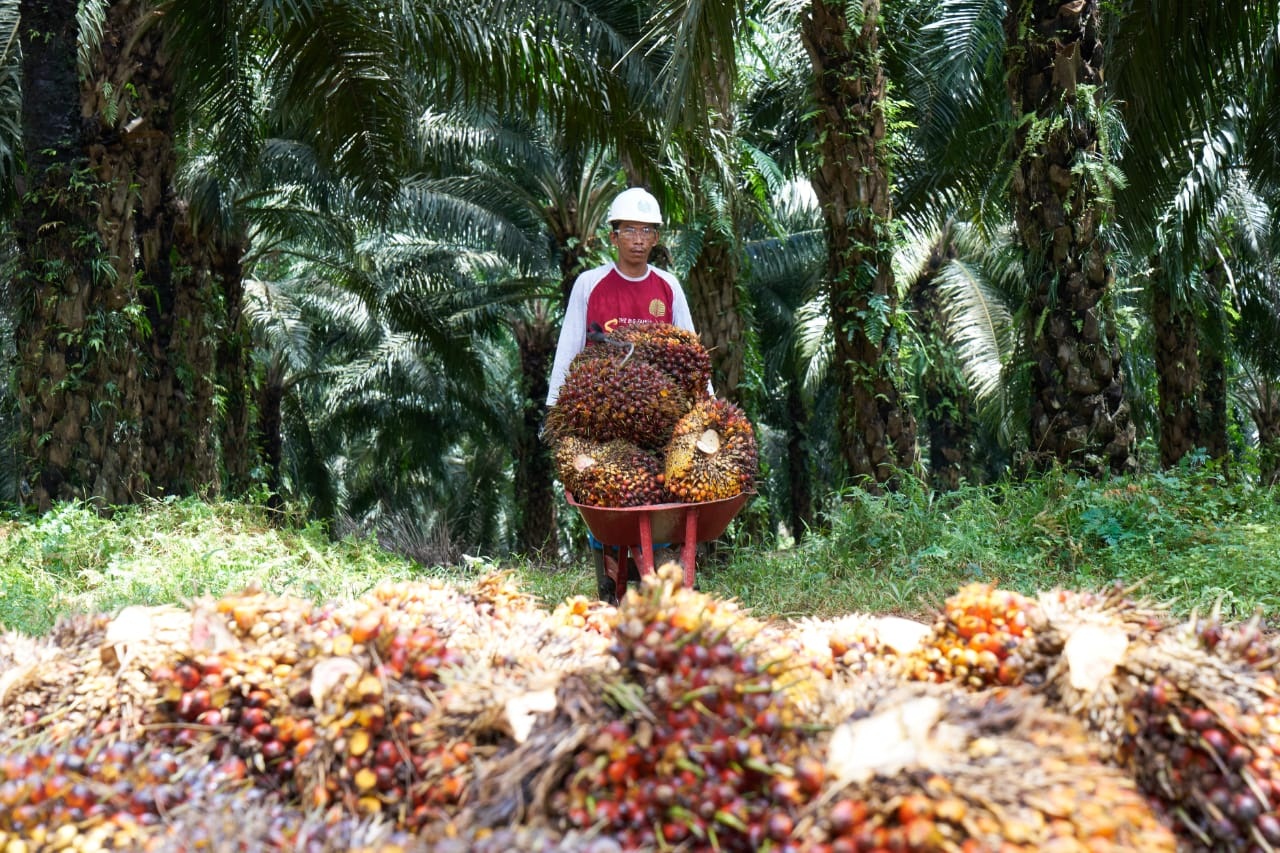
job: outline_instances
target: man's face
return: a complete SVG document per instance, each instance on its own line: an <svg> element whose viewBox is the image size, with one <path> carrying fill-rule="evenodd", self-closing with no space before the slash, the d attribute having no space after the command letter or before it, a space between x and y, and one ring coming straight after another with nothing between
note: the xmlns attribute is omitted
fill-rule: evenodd
<svg viewBox="0 0 1280 853"><path fill-rule="evenodd" d="M658 227L652 224L632 221L621 221L611 232L611 241L617 250L619 260L627 265L636 266L647 263L650 252L658 239Z"/></svg>

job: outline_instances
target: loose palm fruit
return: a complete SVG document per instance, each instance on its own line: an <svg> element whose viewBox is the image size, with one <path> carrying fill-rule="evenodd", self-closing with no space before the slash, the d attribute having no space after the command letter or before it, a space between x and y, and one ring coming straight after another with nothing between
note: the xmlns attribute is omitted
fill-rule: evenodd
<svg viewBox="0 0 1280 853"><path fill-rule="evenodd" d="M903 662L904 673L913 680L942 682L956 681L975 688L997 685L1011 686L1021 682L1032 635L1027 623L1038 606L1035 601L1016 592L995 588L986 584L971 584L963 587L946 600L943 609L920 648L906 657Z"/></svg>

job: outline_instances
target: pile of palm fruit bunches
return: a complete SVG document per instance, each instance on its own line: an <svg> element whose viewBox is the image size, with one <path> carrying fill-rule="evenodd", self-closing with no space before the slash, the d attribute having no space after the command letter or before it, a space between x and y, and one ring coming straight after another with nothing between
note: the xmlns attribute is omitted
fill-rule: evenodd
<svg viewBox="0 0 1280 853"><path fill-rule="evenodd" d="M1280 716L1276 645L1256 624L1177 618L1122 591L1028 595L977 584L958 590L931 624L858 614L828 619L760 619L735 603L682 587L679 567L669 564L628 592L616 607L576 596L549 610L500 571L452 585L443 581L386 583L351 601L320 604L254 590L189 604L66 618L45 638L0 634L0 851L633 851L1269 851L1280 847Z"/></svg>
<svg viewBox="0 0 1280 853"><path fill-rule="evenodd" d="M695 333L665 323L641 322L620 326L602 342L588 345L571 363L555 404L548 412L545 425L562 485L579 503L604 507L628 507L675 502L705 502L734 497L751 488L758 470L758 449L752 425L738 405L709 395L710 357Z"/></svg>

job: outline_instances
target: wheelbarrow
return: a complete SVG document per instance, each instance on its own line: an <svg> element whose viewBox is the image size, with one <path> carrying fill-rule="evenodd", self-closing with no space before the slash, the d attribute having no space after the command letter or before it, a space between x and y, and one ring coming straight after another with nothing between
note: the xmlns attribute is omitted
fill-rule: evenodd
<svg viewBox="0 0 1280 853"><path fill-rule="evenodd" d="M717 539L753 494L749 492L714 501L691 503L668 503L619 508L598 507L579 503L566 491L567 502L578 510L591 533L604 547L614 549L618 559L612 564L614 587L619 598L625 590L628 578L628 556L634 560L642 577L654 573L654 541L682 545L680 557L684 587L693 588L695 580L695 558L697 544Z"/></svg>

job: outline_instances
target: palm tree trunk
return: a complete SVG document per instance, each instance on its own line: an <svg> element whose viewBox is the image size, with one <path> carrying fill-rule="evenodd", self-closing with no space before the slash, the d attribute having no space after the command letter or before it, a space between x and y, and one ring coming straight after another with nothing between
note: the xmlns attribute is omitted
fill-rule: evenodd
<svg viewBox="0 0 1280 853"><path fill-rule="evenodd" d="M1199 358L1201 369L1199 435L1209 458L1219 462L1225 473L1229 468L1231 459L1228 429L1228 413L1227 368L1223 348L1228 336L1222 302L1225 284L1225 271L1221 263L1215 262L1206 268L1205 274L1208 285L1208 316L1212 324L1203 340Z"/></svg>
<svg viewBox="0 0 1280 853"><path fill-rule="evenodd" d="M259 396L257 432L260 438L262 462L266 474L265 485L268 491L270 505L279 506L283 504L283 466L284 462L283 439L283 405L286 393L284 371L274 365L267 368Z"/></svg>
<svg viewBox="0 0 1280 853"><path fill-rule="evenodd" d="M113 195L128 195L133 188L106 183L87 157L105 149L115 131L95 122L82 122L82 92L77 72L76 0L22 2L23 140L28 169L18 193L22 201L15 219L20 303L16 306L17 384L21 423L19 447L27 462L31 501L42 511L58 500L93 499L105 507L130 501L147 487L142 459L143 429L139 389L145 367L139 360L145 329L135 278L112 267L119 233L128 229L128 222L111 220L102 209Z"/></svg>
<svg viewBox="0 0 1280 853"><path fill-rule="evenodd" d="M221 312L223 333L219 335L216 362L217 377L226 394L219 425L219 442L224 471L224 488L229 495L243 495L253 484L250 473L257 460L250 428L252 413L250 386L250 331L244 317L244 272L242 262L248 238L241 228L230 237L216 241L210 268L221 297Z"/></svg>
<svg viewBox="0 0 1280 853"><path fill-rule="evenodd" d="M691 314L702 342L708 349L712 358L713 383L717 396L737 402L741 399L738 392L743 378L744 352L744 331L737 280L739 267L738 248L722 235L709 233L703 248L688 275L687 288Z"/></svg>
<svg viewBox="0 0 1280 853"><path fill-rule="evenodd" d="M1200 389L1199 334L1196 318L1185 301L1178 299L1156 267L1156 278L1152 291L1152 315L1157 379L1160 463L1163 468L1173 468L1184 457L1200 446L1198 393Z"/></svg>
<svg viewBox="0 0 1280 853"><path fill-rule="evenodd" d="M927 355L927 364L922 380L924 429L928 439L930 486L940 491L953 491L974 469L974 443L973 401L954 353L947 341L936 281L937 273L954 254L948 235L944 234L931 248L929 260L918 278L910 284L909 295L919 336Z"/></svg>
<svg viewBox="0 0 1280 853"><path fill-rule="evenodd" d="M786 430L787 439L786 443L789 504L788 524L796 544L801 542L806 531L814 528L817 521L813 501L814 482L811 473L811 454L809 450L809 435L810 413L798 382L788 382L786 396L788 415Z"/></svg>
<svg viewBox="0 0 1280 853"><path fill-rule="evenodd" d="M745 345L738 283L741 252L736 232L727 234L714 224L707 225L702 248L688 274L687 290L692 318L702 341L711 354L714 385L717 395L736 402L740 401L739 390L743 377ZM713 141L733 139L735 115L733 97L735 80L732 70L736 65L731 61L714 55L705 67ZM701 209L710 205L706 176L726 173L723 165L732 154L728 151L713 152L709 146L695 145L695 150L687 155L690 168L689 180L698 196L696 203ZM727 219L736 225L735 208L736 187L721 187L730 211ZM706 217L711 223L727 217Z"/></svg>
<svg viewBox="0 0 1280 853"><path fill-rule="evenodd" d="M839 432L847 476L861 480L873 493L895 484L899 472L916 464L916 425L894 382L895 347L893 329L899 311L891 266L891 203L884 145L884 113L885 79L879 58L878 24L880 0L862 0L862 24L855 30L845 16L845 3L814 0L801 30L814 70L820 163L812 179L827 229L831 321L835 332L835 361L840 397Z"/></svg>
<svg viewBox="0 0 1280 853"><path fill-rule="evenodd" d="M143 495L184 494L218 488L214 367L218 297L172 187L175 170L174 79L157 13L148 0L119 0L107 6L104 33L86 81L76 76L76 2L24 3L24 125L24 147L35 154L18 226L21 263L30 298L19 318L19 388L24 407L24 452L33 465L33 500L43 509L56 499L91 498L106 506L128 503Z"/></svg>
<svg viewBox="0 0 1280 853"><path fill-rule="evenodd" d="M516 508L519 515L518 546L525 554L540 554L554 541L556 524L555 497L553 493L554 467L549 451L539 434L546 412L545 403L549 387L549 373L556 346L556 330L544 306L537 305L531 316L515 321L514 330L519 352L523 413L514 451Z"/></svg>
<svg viewBox="0 0 1280 853"><path fill-rule="evenodd" d="M1099 224L1106 212L1103 195L1078 167L1082 158L1102 156L1097 124L1098 92L1102 79L1100 0L1014 0L1006 13L1006 67L1009 95L1018 125L1012 188L1018 232L1028 258L1027 270L1033 286L1024 329L1030 362L1031 402L1029 465L1038 469L1058 463L1090 473L1132 471L1135 430L1131 421L1110 303L1113 274Z"/></svg>
<svg viewBox="0 0 1280 853"><path fill-rule="evenodd" d="M214 402L219 303L216 280L209 273L208 254L189 230L186 212L172 188L176 167L173 68L164 45L164 31L151 0L117 0L108 6L102 46L96 55L87 112L103 141L90 149L94 170L111 188L103 203L104 238L119 277L139 280L148 331L145 354L147 370L140 385L142 447L141 470L147 475L149 494L182 494L221 488L214 429L217 419Z"/></svg>
<svg viewBox="0 0 1280 853"><path fill-rule="evenodd" d="M550 367L557 341L557 332L544 303L538 302L531 307L531 314L513 320L513 330L519 353L522 415L515 440L514 457L514 502L518 516L517 545L525 554L543 553L555 540L557 521L554 465L550 449L540 435L546 412ZM560 258L560 313L567 304L574 280L581 271L587 249L574 202L552 206L544 211Z"/></svg>
<svg viewBox="0 0 1280 853"><path fill-rule="evenodd" d="M1280 385L1274 382L1265 381L1258 384L1256 400L1250 411L1258 431L1259 453L1259 474L1261 484L1268 487L1280 485Z"/></svg>

